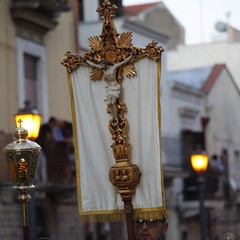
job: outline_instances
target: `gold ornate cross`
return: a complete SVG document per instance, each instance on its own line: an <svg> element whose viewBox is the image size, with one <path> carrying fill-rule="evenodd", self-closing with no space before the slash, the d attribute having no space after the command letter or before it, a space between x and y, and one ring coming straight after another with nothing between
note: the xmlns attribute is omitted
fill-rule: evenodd
<svg viewBox="0 0 240 240"><path fill-rule="evenodd" d="M66 58L61 62L66 68L69 73L71 73L77 69L80 65L91 66L90 80L95 81L104 79L106 81L105 71L108 71L108 66L117 66L115 78L116 83L115 86L122 84L125 76L130 78L136 76L137 72L134 63L145 56L157 62L161 61L161 55L163 51L162 47L157 45L157 41L154 40L144 48L139 48L132 45L132 32L125 32L118 34L116 30L112 19L115 17L117 6L113 5L107 0L105 0L103 4L97 9L103 22L102 32L100 36L92 36L88 38L88 43L91 50L81 56L70 52L66 52ZM132 219L133 215L133 211L131 199L136 187L140 180L141 173L137 165L131 163L129 157L130 145L128 141L128 122L124 115L127 110L127 106L122 99L121 93L114 104L114 106L117 113L113 114L112 104L107 106L107 111L112 117L109 122L109 128L113 141L112 148L116 163L109 171L109 178L113 185L118 188L118 192L121 196L124 203L125 214ZM132 225L131 220L129 220L129 224Z"/></svg>

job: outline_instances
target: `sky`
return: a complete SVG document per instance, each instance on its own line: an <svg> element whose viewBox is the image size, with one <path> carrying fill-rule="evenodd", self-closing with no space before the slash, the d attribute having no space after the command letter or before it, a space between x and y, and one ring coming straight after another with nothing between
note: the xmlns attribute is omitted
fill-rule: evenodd
<svg viewBox="0 0 240 240"><path fill-rule="evenodd" d="M172 13L178 21L182 24L185 29L185 36L186 44L190 45L195 44L206 43L211 42L215 36L220 33L215 30L215 24L219 21L227 23L227 22L232 26L240 30L240 0L162 0L167 7ZM160 0L123 0L123 3L125 6L130 5L146 3L155 2L160 2Z"/></svg>

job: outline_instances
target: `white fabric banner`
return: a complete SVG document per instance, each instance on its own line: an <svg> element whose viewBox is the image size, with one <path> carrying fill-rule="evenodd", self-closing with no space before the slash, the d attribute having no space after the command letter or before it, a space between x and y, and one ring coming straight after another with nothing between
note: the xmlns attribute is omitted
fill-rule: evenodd
<svg viewBox="0 0 240 240"><path fill-rule="evenodd" d="M106 94L106 84L103 80L99 81L90 81L90 74L91 67L80 66L77 70L70 74L69 82L72 104L73 120L75 139L75 149L78 191L79 208L80 216L88 220L105 220L118 219L110 216L123 214L123 203L119 194L117 194L117 190L111 183L108 176L109 170L115 163L111 146L113 142L108 127L110 117L106 111L106 105L104 101ZM128 121L129 125L130 161L138 166L142 174L140 182L136 188L136 192L133 198L133 205L135 213L139 216L156 217L163 216L165 210L164 203L163 182L161 156L160 107L160 64L146 57L134 63L137 71L137 76L132 78L124 77L122 85L122 98L128 109L125 117Z"/></svg>

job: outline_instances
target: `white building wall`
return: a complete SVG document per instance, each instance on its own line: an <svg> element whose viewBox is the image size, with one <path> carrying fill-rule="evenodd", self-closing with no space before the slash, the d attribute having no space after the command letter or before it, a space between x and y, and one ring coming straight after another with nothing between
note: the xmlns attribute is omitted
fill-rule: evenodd
<svg viewBox="0 0 240 240"><path fill-rule="evenodd" d="M222 72L221 81L219 78L207 98L206 107L207 113L211 119L207 128L207 148L209 156L210 156L214 153L220 154L223 148L228 150L229 174L231 179L233 177L238 184L238 189L239 187L240 178L238 177L240 168L239 160L234 153L236 151L240 151L240 145L239 147L240 140L239 138L240 120L239 95L227 75L226 71ZM240 43L217 42L208 44L188 46L179 46L177 50L168 52L167 63L168 70L176 70L213 65L219 63L225 63L229 71L236 83L240 89L240 60L239 56L240 48Z"/></svg>
<svg viewBox="0 0 240 240"><path fill-rule="evenodd" d="M168 110L170 114L168 121L171 125L168 130L171 134L175 135L180 136L180 134L181 130L186 129L193 131L202 131L201 121L201 117L205 116L204 115L204 102L203 95L198 94L188 93L182 89L174 89L174 85L172 83L171 90L171 91L169 99L169 108ZM180 113L182 109L188 109L196 112L197 113L193 116L183 116L185 115Z"/></svg>
<svg viewBox="0 0 240 240"><path fill-rule="evenodd" d="M230 176L236 175L240 167L240 162L236 163L234 153L236 151L240 151L240 108L239 110L240 102L240 98L239 94L233 84L226 70L224 69L212 88L210 92L207 96L207 106L208 111L207 113L210 118L210 121L207 128L208 153L211 157L212 154L220 154L223 149L227 149L229 156L229 172Z"/></svg>
<svg viewBox="0 0 240 240"><path fill-rule="evenodd" d="M84 14L83 18L85 22L91 22L98 21L99 19L99 15L96 11L96 10L99 6L99 1L97 0L83 0L83 10Z"/></svg>
<svg viewBox="0 0 240 240"><path fill-rule="evenodd" d="M176 87L173 82L168 82L168 99L167 97L168 105L165 109L168 113L168 117L166 120L167 124L167 128L162 129L168 132L163 132L163 136L167 136L176 137L180 139L182 130L189 130L198 132L202 131L201 119L204 115L204 98L203 94L200 94L195 91L189 89L185 89L183 86L179 87ZM182 207L183 199L183 179L175 177L173 182L171 186L165 189L166 194L166 198L167 208L169 216L168 220L169 222L169 230L166 236L166 240L170 239L181 240L182 238L181 232L182 232L187 230L186 226L179 221L179 212L176 211L177 207L181 211L183 211ZM192 110L196 114L185 115L181 113L183 109L188 110L186 109Z"/></svg>
<svg viewBox="0 0 240 240"><path fill-rule="evenodd" d="M186 46L180 45L176 51L169 51L167 59L167 66L168 70L176 70L189 68L193 68L212 65L218 63L225 63L229 69L233 77L240 87L240 60L239 56L240 48L240 43L217 42L219 43L202 44L198 45Z"/></svg>

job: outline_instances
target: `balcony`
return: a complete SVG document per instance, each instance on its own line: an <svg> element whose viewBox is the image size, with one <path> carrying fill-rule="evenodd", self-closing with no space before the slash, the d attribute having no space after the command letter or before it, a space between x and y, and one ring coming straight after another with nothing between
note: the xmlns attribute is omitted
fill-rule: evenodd
<svg viewBox="0 0 240 240"><path fill-rule="evenodd" d="M30 0L32 1L26 0L13 0L10 7L11 15L17 28L17 35L24 37L29 37L30 34L27 34L26 31L27 30L32 33L37 34L41 36L46 34L50 30L54 29L58 22L56 20L62 11L66 11L70 10L70 7L68 1L54 0L49 1L47 0Z"/></svg>
<svg viewBox="0 0 240 240"><path fill-rule="evenodd" d="M223 180L225 179L223 175L207 173L205 176L205 199L208 200L224 200L224 199L227 194L227 183ZM199 193L198 186L197 177L196 175L192 175L184 179L184 200L187 201L198 201L199 197Z"/></svg>
<svg viewBox="0 0 240 240"><path fill-rule="evenodd" d="M174 177L184 177L188 176L188 172L183 170L182 156L181 151L181 143L180 139L176 137L164 136L162 138L162 150L163 168L164 176L166 179L170 179Z"/></svg>

